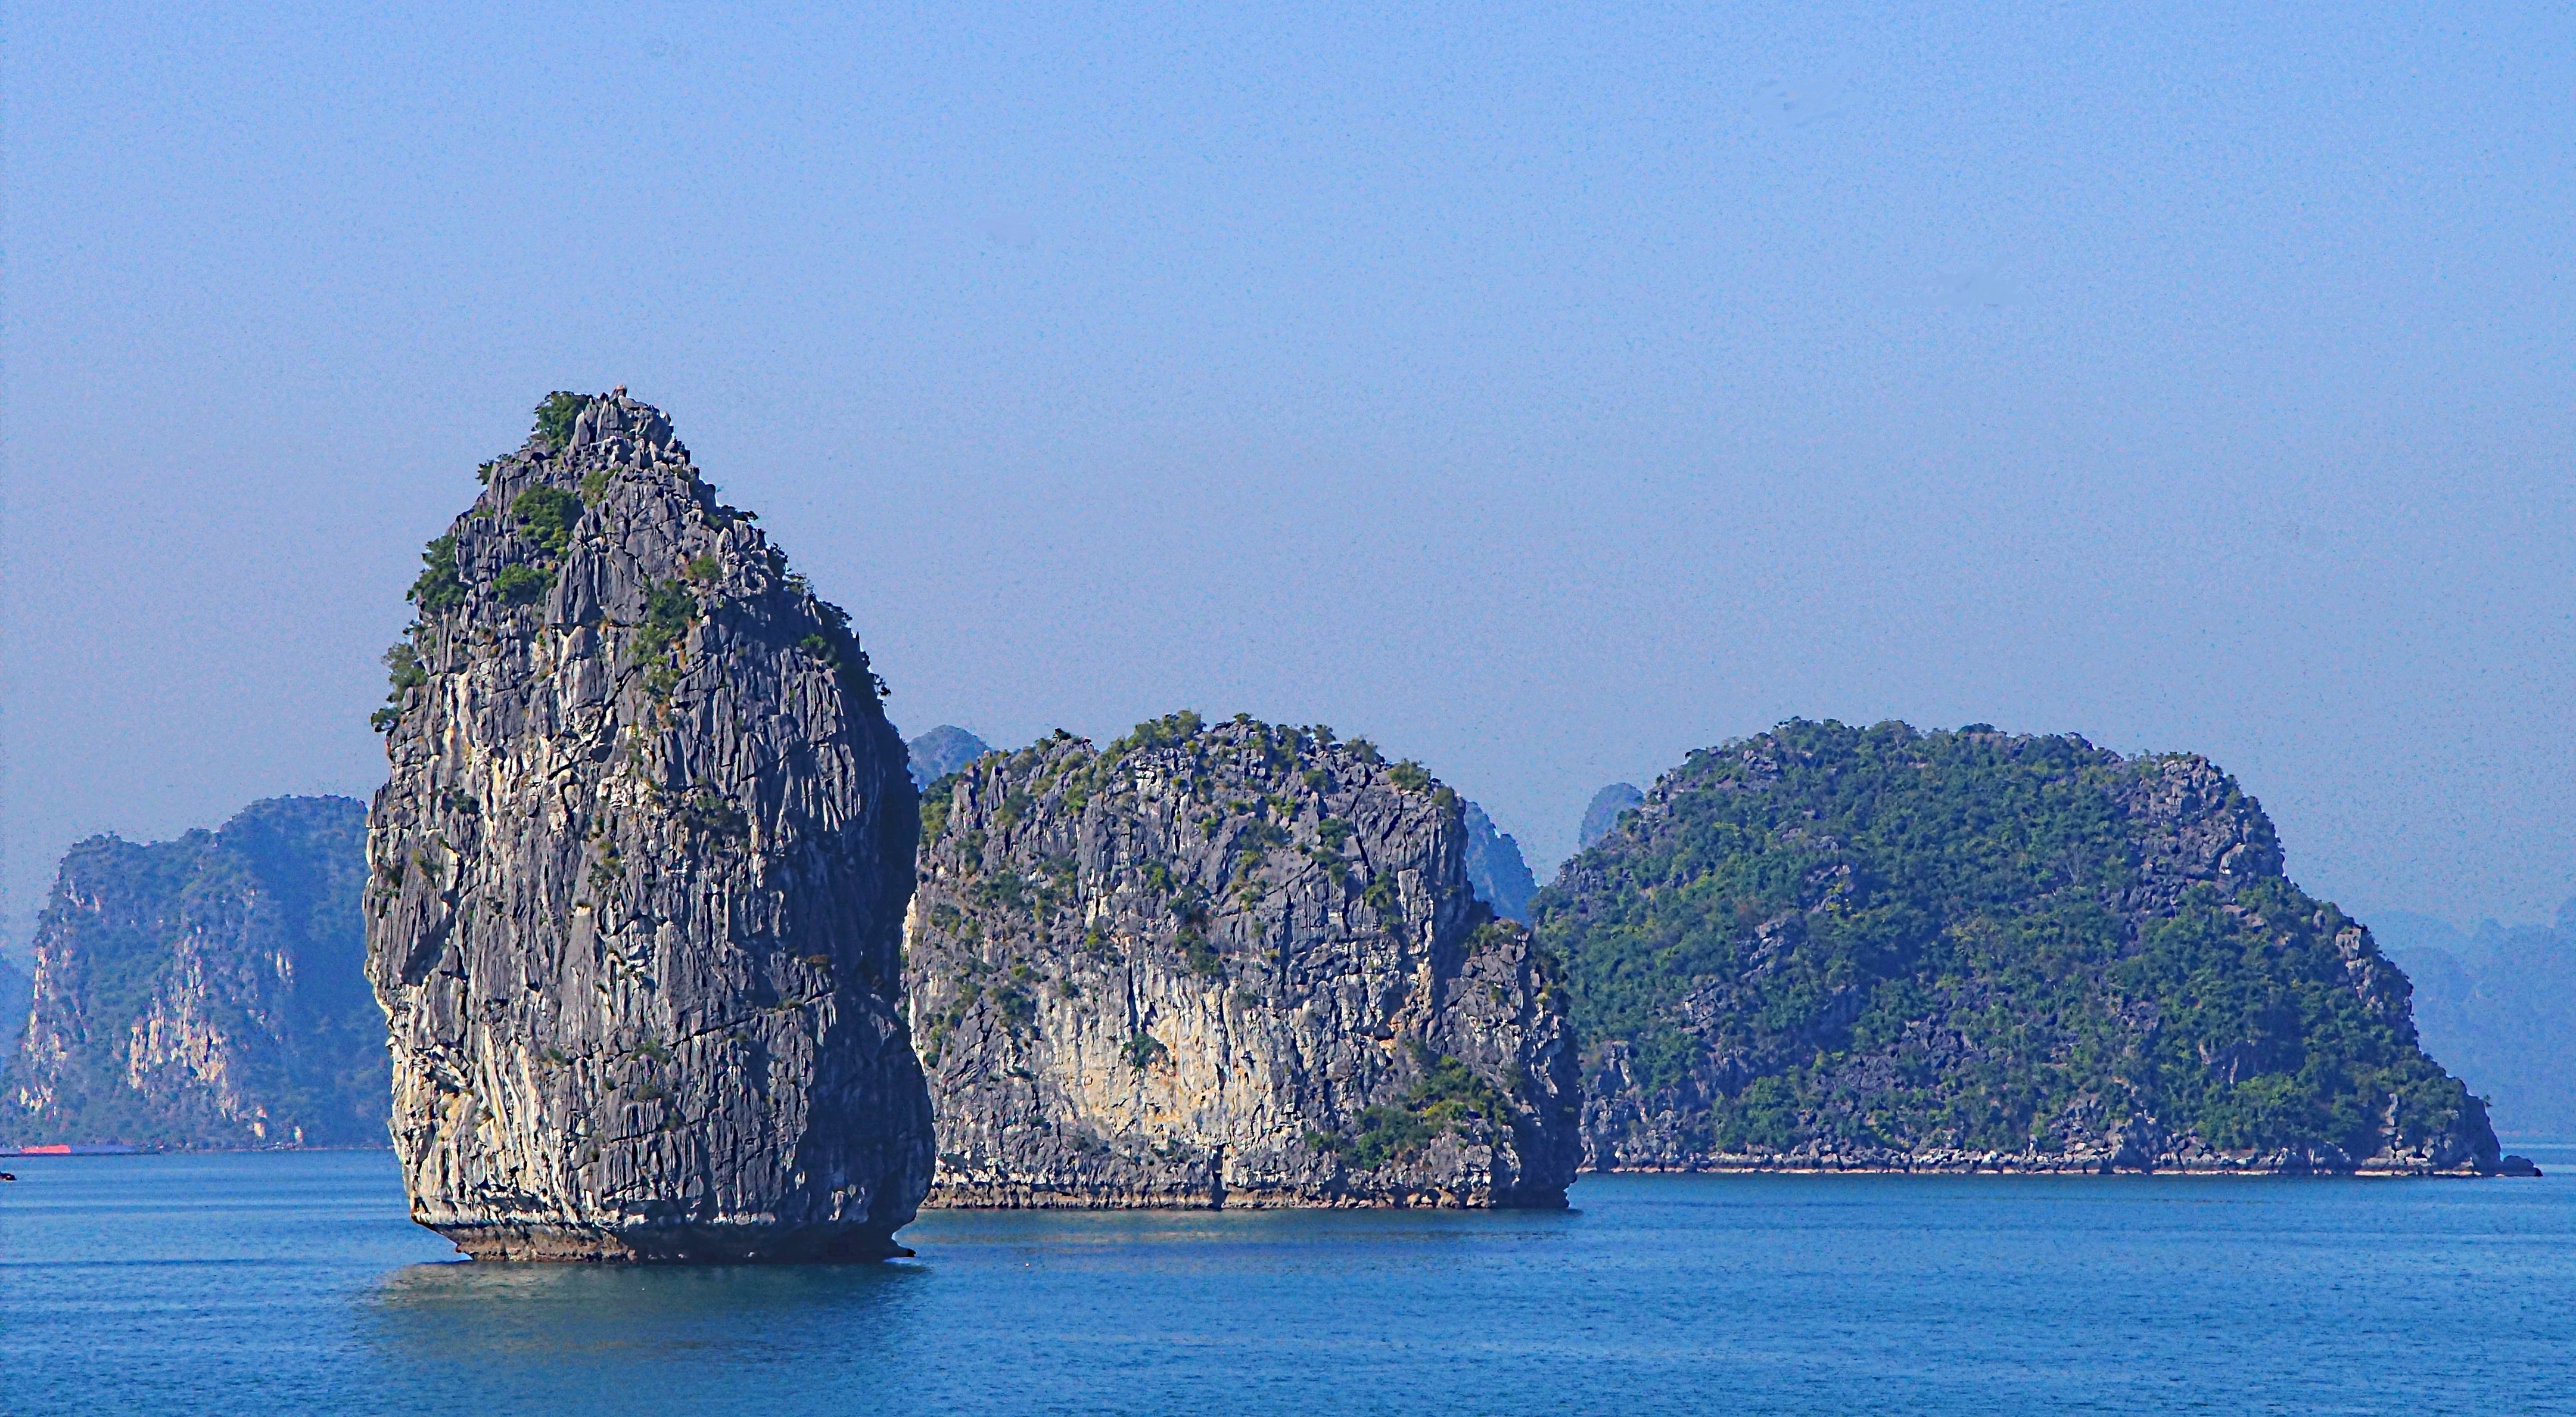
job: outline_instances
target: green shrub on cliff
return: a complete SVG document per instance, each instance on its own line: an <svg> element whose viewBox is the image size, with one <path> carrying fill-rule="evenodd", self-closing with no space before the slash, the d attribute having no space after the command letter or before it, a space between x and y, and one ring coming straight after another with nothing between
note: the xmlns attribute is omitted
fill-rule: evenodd
<svg viewBox="0 0 2576 1417"><path fill-rule="evenodd" d="M1379 1104L1366 1107L1359 1113L1357 1134L1337 1148L1344 1159L1361 1168L1372 1168L1416 1154L1437 1135L1437 1129L1417 1112L1406 1108Z"/></svg>
<svg viewBox="0 0 2576 1417"><path fill-rule="evenodd" d="M1114 761L1140 749L1183 743L1198 736L1206 722L1197 711L1184 710L1158 719L1138 723L1129 735L1113 741L1106 756Z"/></svg>
<svg viewBox="0 0 2576 1417"><path fill-rule="evenodd" d="M1365 1169L1416 1156L1437 1137L1472 1122L1507 1123L1511 1112L1503 1092L1453 1055L1432 1055L1416 1040L1413 1053L1428 1071L1408 1089L1400 1106L1382 1104L1365 1107L1354 1119L1357 1128L1348 1138L1310 1129L1302 1139L1308 1149L1335 1154L1351 1165Z"/></svg>
<svg viewBox="0 0 2576 1417"><path fill-rule="evenodd" d="M535 435L550 449L559 450L568 446L574 422L587 402L582 396L569 391L558 390L547 395L535 409Z"/></svg>
<svg viewBox="0 0 2576 1417"><path fill-rule="evenodd" d="M549 555L560 556L567 549L572 531L583 510L583 503L576 494L553 487L535 487L522 492L511 503L511 514L520 531Z"/></svg>
<svg viewBox="0 0 2576 1417"><path fill-rule="evenodd" d="M454 534L446 534L429 542L420 556L424 568L406 593L406 599L417 605L424 614L442 613L462 605L466 597L466 589L459 575Z"/></svg>
<svg viewBox="0 0 2576 1417"><path fill-rule="evenodd" d="M633 644L633 657L640 665L662 660L669 653L698 617L699 607L695 595L681 582L667 579L652 582L648 587L646 607Z"/></svg>
<svg viewBox="0 0 2576 1417"><path fill-rule="evenodd" d="M386 732L398 721L402 704L409 690L424 686L428 681L428 670L421 662L413 641L403 640L388 648L381 658L389 673L389 690L385 704L370 715L370 726L378 733Z"/></svg>
<svg viewBox="0 0 2576 1417"><path fill-rule="evenodd" d="M1125 1055L1131 1066L1141 1071L1168 1057L1168 1049L1161 1041L1140 1030L1132 1033L1124 1050Z"/></svg>
<svg viewBox="0 0 2576 1417"><path fill-rule="evenodd" d="M427 683L427 670L420 662L416 648L409 640L393 644L382 656L382 661L388 669L391 693L396 700L409 689L420 687Z"/></svg>
<svg viewBox="0 0 2576 1417"><path fill-rule="evenodd" d="M524 564L515 564L504 568L496 575L493 583L495 590L506 605L523 605L533 603L551 589L554 579L552 573Z"/></svg>

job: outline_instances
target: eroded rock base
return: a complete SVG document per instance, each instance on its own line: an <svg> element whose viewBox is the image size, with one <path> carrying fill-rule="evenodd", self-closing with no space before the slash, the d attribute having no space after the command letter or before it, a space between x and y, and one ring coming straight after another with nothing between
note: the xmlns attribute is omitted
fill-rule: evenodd
<svg viewBox="0 0 2576 1417"><path fill-rule="evenodd" d="M1006 1185L936 1185L922 1209L987 1210L1061 1209L1274 1210L1297 1209L1373 1210L1394 1209L1568 1209L1564 1193L1494 1193L1486 1190L1427 1187L1343 1195L1321 1195L1305 1190L1250 1190L1209 1193L1076 1190Z"/></svg>

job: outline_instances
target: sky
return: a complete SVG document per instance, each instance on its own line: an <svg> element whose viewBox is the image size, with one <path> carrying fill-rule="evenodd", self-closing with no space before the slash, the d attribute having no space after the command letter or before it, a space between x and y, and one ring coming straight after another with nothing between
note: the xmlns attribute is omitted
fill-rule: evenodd
<svg viewBox="0 0 2576 1417"><path fill-rule="evenodd" d="M1100 739L1181 706L1363 733L1479 800L1547 875L1594 791L1792 716L2079 733L2111 749L2208 753L2264 802L2301 883L2352 908L2540 920L2576 890L2576 737L2569 728L2576 417L2576 9L2282 7L2244 18L2179 7L1284 7L314 6L13 6L0 62L6 182L0 569L0 940L20 948L64 847L93 832L162 838L274 793L371 793L385 769L368 724L420 547L472 499L476 463L520 444L545 391L623 386L668 411L701 467L853 615L907 734L954 722L1006 746L1060 726Z"/></svg>

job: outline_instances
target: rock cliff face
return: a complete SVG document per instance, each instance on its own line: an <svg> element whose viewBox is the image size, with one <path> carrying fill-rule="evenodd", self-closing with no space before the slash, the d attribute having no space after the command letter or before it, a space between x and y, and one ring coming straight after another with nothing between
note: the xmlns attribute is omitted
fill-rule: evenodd
<svg viewBox="0 0 2576 1417"><path fill-rule="evenodd" d="M2188 754L2126 760L2076 739L1791 722L1769 734L1692 755L1534 902L1538 935L1565 958L1589 1052L1585 1128L1589 1165L1622 1169L2170 1170L2407 1173L2494 1171L2500 1158L2483 1105L2421 1050L2409 1011L2410 984L2360 925L2287 881L2271 823L2222 771Z"/></svg>
<svg viewBox="0 0 2576 1417"><path fill-rule="evenodd" d="M0 1138L15 1144L112 1143L157 1147L375 1146L384 1141L386 1065L381 1021L360 974L363 807L343 798L283 798L253 804L220 829L153 845L96 837L69 851L35 936L32 992L7 1031L20 1036L0 1098Z"/></svg>
<svg viewBox="0 0 2576 1417"><path fill-rule="evenodd" d="M1105 752L1066 736L974 762L945 798L925 803L920 886L907 927L907 972L914 1026L937 1100L941 1154L933 1204L965 1206L1560 1206L1577 1159L1576 1062L1559 995L1526 932L1475 902L1464 875L1461 802L1411 763L1388 765L1365 743L1335 744L1328 730L1274 727L1242 719L1210 728L1188 713L1146 724Z"/></svg>
<svg viewBox="0 0 2576 1417"><path fill-rule="evenodd" d="M477 1257L666 1260L852 1258L887 1254L927 1188L932 1154L928 1099L900 1009L900 926L912 879L917 800L873 675L841 612L813 596L746 514L719 503L660 412L619 395L551 398L527 447L485 467L486 491L425 554L414 635L389 654L396 690L383 716L391 774L368 819L367 969L393 1033L393 1135L417 1218Z"/></svg>

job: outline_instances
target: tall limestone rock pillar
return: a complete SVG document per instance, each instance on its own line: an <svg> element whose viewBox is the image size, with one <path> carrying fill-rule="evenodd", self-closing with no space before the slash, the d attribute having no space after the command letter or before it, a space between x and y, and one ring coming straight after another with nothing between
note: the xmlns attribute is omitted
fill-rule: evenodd
<svg viewBox="0 0 2576 1417"><path fill-rule="evenodd" d="M917 798L876 681L840 610L815 598L746 514L719 503L660 411L618 395L549 398L527 447L484 468L485 492L427 552L413 595L420 623L389 655L395 695L382 714L391 773L368 818L367 966L393 1038L392 1132L416 1218L478 1257L518 1259L775 1260L883 1257L926 1193L933 1159L930 1103L901 1010L900 929L914 880Z"/></svg>

